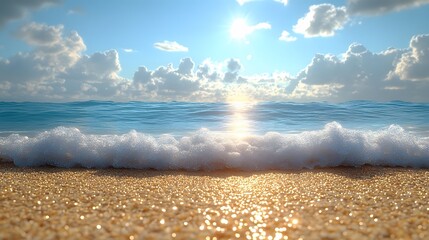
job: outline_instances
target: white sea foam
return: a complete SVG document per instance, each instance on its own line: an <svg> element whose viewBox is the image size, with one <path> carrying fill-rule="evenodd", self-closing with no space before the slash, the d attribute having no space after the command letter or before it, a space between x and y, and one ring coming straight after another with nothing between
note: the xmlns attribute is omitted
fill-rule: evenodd
<svg viewBox="0 0 429 240"><path fill-rule="evenodd" d="M18 166L35 166L50 165L60 167L71 167L80 166L90 168L102 168L111 167L120 168L157 169L161 170L172 169L199 170L233 169L248 170L289 169L342 166L360 166L366 164L372 165L395 166L422 168L429 168L429 140L412 135L396 125L376 131L353 130L344 128L335 121L326 125L323 129L316 131L308 131L295 134L282 134L274 132L270 132L263 135L237 136L213 132L206 129L202 129L184 137L176 138L170 135L164 135L156 137L134 131L121 135L93 135L85 134L74 128L59 127L42 133L34 137L28 137L15 134L0 138L0 157L5 161L12 161Z"/></svg>

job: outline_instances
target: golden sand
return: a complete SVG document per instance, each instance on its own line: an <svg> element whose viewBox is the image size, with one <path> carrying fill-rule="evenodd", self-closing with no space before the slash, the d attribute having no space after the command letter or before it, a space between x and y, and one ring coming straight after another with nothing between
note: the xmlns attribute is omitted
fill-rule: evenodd
<svg viewBox="0 0 429 240"><path fill-rule="evenodd" d="M364 238L379 239L387 238L400 239L429 239L429 170L366 167L360 168L339 168L295 171L249 172L192 172L109 169L102 170L45 168L20 168L4 163L0 165L0 239L49 239L80 238L151 239L203 239L207 237L221 239L256 239L260 238L273 239L331 239L360 239Z"/></svg>

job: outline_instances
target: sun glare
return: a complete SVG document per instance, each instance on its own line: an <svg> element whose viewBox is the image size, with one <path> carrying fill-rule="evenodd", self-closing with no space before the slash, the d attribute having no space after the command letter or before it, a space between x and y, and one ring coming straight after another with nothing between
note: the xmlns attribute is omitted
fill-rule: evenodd
<svg viewBox="0 0 429 240"><path fill-rule="evenodd" d="M233 22L230 29L230 34L231 38L239 40L241 40L245 39L248 34L250 29L245 19L241 18L238 18L233 21Z"/></svg>
<svg viewBox="0 0 429 240"><path fill-rule="evenodd" d="M239 110L247 108L253 106L256 101L253 99L252 99L244 93L239 93L235 92L234 94L230 94L227 98L227 103L229 103L235 110Z"/></svg>

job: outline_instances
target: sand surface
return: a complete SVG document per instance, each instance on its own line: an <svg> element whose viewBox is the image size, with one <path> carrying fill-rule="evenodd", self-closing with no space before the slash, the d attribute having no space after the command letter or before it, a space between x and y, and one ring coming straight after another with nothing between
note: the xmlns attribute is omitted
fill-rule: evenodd
<svg viewBox="0 0 429 240"><path fill-rule="evenodd" d="M0 163L0 239L56 239L60 238L87 239L97 238L134 239L203 239L207 237L221 239L256 239L260 238L273 239L331 239L360 239L364 238L379 239L387 238L400 239L429 239L429 170L372 167L352 168L337 168L295 171L245 172L226 171L218 172L192 172L114 169L97 169L19 168L10 164Z"/></svg>

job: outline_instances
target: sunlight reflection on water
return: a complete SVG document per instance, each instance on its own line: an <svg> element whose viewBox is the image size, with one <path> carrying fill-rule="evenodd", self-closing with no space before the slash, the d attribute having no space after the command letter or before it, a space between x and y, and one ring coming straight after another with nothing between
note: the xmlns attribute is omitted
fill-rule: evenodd
<svg viewBox="0 0 429 240"><path fill-rule="evenodd" d="M227 124L228 127L228 131L234 136L238 138L242 138L248 135L252 132L252 127L253 127L248 115L248 112L253 108L254 104L247 102L233 102L229 104L229 108L231 112L230 118Z"/></svg>

